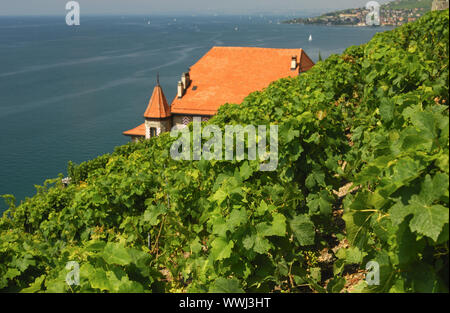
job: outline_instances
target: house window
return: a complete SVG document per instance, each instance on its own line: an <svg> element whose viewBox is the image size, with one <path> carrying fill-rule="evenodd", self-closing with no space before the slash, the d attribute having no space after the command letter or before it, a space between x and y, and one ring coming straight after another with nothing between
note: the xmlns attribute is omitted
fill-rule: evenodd
<svg viewBox="0 0 450 313"><path fill-rule="evenodd" d="M150 137L154 137L157 136L157 129L153 127L151 127L150 130Z"/></svg>
<svg viewBox="0 0 450 313"><path fill-rule="evenodd" d="M209 121L209 117L202 117L202 122L208 122Z"/></svg>

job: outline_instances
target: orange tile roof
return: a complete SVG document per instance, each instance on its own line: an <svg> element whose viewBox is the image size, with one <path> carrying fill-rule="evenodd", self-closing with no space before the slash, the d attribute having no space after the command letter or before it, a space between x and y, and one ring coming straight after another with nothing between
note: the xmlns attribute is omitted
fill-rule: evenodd
<svg viewBox="0 0 450 313"><path fill-rule="evenodd" d="M152 96L150 100L147 108L144 114L145 119L146 118L165 118L170 116L170 109L167 102L166 98L159 84L157 84L154 89L153 92Z"/></svg>
<svg viewBox="0 0 450 313"><path fill-rule="evenodd" d="M123 135L130 136L144 136L145 138L146 126L145 128L145 123L144 123L133 129L123 132Z"/></svg>
<svg viewBox="0 0 450 313"><path fill-rule="evenodd" d="M240 103L251 92L262 90L272 82L281 78L298 76L299 68L291 71L291 60L293 56L297 56L297 63L300 59L300 68L302 72L308 70L315 64L302 49L281 49L238 47L214 47L191 68L190 73L191 84L181 99L176 97L173 101L171 107L171 112L181 114L192 114L215 115L220 106L226 103Z"/></svg>

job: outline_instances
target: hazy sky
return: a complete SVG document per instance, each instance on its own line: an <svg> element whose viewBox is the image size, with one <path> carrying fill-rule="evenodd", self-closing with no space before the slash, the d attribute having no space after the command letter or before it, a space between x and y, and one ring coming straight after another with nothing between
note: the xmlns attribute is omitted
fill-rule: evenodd
<svg viewBox="0 0 450 313"><path fill-rule="evenodd" d="M321 11L325 9L330 9L360 7L364 6L369 0L77 0L80 4L82 14L149 14L180 13L193 14L216 13L238 14L259 13L264 12L278 14L298 13L304 11ZM65 5L69 0L0 0L0 15L57 15L61 14L65 15ZM388 0L379 0L380 3L388 2Z"/></svg>

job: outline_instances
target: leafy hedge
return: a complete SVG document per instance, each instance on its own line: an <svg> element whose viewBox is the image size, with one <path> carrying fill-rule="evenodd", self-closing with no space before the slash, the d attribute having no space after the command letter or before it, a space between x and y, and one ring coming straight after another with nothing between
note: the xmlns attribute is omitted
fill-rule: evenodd
<svg viewBox="0 0 450 313"><path fill-rule="evenodd" d="M223 127L228 124L279 125L279 164L276 172L260 172L258 161L175 161L170 158L169 148L174 139L167 134L145 142L120 147L113 153L79 165L68 165L72 183L65 188L58 179L48 181L35 195L16 207L12 204L0 222L0 290L31 292L340 292L348 291L401 292L448 292L449 175L448 44L448 11L429 13L417 22L375 36L368 44L349 48L341 55L334 55L299 77L279 80L261 92L252 93L239 105L226 103L209 123ZM369 287L362 277L368 261L377 261L380 266L380 285ZM69 260L80 263L80 286L68 286L65 282Z"/></svg>

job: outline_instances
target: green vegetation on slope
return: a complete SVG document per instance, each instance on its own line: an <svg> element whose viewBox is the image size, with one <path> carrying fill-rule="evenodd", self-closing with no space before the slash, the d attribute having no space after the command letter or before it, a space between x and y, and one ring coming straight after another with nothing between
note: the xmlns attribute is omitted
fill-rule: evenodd
<svg viewBox="0 0 450 313"><path fill-rule="evenodd" d="M170 158L169 148L174 139L167 134L145 142L118 147L115 152L77 166L70 164L69 172L74 182L65 188L59 179L51 180L32 197L16 208L10 200L10 208L0 220L0 290L30 292L162 292L176 291L197 292L339 292L343 291L426 292L448 291L449 184L448 37L448 11L430 13L419 21L376 36L366 45L348 48L342 55L334 55L299 77L279 80L263 91L251 94L240 104L225 104L210 122L224 128L225 124L279 125L279 165L276 172L258 172L259 163L255 161L175 161ZM351 284L370 260L380 264L380 285L368 286L364 280ZM80 263L80 286L68 286L65 282L69 260Z"/></svg>

